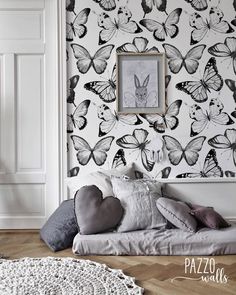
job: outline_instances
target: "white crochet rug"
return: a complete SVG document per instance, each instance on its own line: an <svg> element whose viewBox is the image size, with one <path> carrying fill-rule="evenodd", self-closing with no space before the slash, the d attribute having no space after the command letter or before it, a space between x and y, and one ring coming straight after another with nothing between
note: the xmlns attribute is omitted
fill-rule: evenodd
<svg viewBox="0 0 236 295"><path fill-rule="evenodd" d="M128 294L132 295L143 294L143 289L135 284L134 278L127 276L120 270L112 269L103 264L100 264L92 261L69 258L59 258L48 257L44 258L25 258L17 260L0 260L0 294L3 295L74 295L124 295Z"/></svg>

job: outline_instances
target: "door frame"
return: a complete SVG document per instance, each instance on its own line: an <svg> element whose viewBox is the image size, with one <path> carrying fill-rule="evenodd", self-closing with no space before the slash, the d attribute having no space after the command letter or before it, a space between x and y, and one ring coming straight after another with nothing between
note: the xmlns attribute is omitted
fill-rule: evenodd
<svg viewBox="0 0 236 295"><path fill-rule="evenodd" d="M67 120L67 105L66 101L67 93L67 75L66 52L66 0L55 0L58 4L58 38L57 42L58 46L58 86L59 108L59 169L60 189L59 187L60 193L60 204L64 200L68 200L67 177L67 163L68 159L67 152L67 134L66 130Z"/></svg>
<svg viewBox="0 0 236 295"><path fill-rule="evenodd" d="M63 200L67 199L66 177L67 171L67 155L66 112L67 108L66 101L66 83L67 79L66 60L66 0L44 0L45 10L44 18L47 30L45 35L46 65L47 63L46 76L51 78L45 80L45 89L48 101L45 115L46 122L45 126L50 125L45 131L46 148L45 146L46 156L46 190L45 194L46 198L45 203L46 207L43 215L34 216L29 215L25 216L21 215L7 215L0 216L1 229L35 229L40 228L43 224ZM21 9L20 1L14 0L0 0L2 6L11 9ZM6 174L6 182L0 183L4 185L16 184L19 182L9 182ZM30 0L26 0L24 3L27 11L27 5L31 6ZM36 6L35 10L42 8ZM24 180L22 180L21 184L24 184ZM41 181L44 183L45 179ZM42 184L39 181L37 183Z"/></svg>

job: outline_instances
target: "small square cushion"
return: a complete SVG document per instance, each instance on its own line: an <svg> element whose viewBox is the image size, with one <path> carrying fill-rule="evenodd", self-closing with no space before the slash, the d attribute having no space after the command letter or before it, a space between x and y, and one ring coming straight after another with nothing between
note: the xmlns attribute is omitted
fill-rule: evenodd
<svg viewBox="0 0 236 295"><path fill-rule="evenodd" d="M69 194L70 198L74 198L75 194L78 190L84 186L95 185L102 191L104 197L110 196L114 195L112 188L110 177L113 175L116 176L120 176L125 175L131 178L135 178L133 167L133 163L132 165L125 166L119 169L114 169L106 170L102 169L98 171L90 173L84 176L80 176L79 173L77 176L73 177L67 179L67 185L69 189Z"/></svg>
<svg viewBox="0 0 236 295"><path fill-rule="evenodd" d="M107 231L113 229L117 226L121 219L123 215L123 209L121 205L120 200L111 196L103 198L102 191L94 185L89 186L84 186L76 193L74 203L75 201L75 213L79 228L80 228L80 234L94 234Z"/></svg>
<svg viewBox="0 0 236 295"><path fill-rule="evenodd" d="M197 221L190 214L191 209L183 202L178 201L178 202L174 200L166 198L159 198L156 203L156 205L159 210L164 217L172 224L178 228L179 228L185 231L196 232L197 228Z"/></svg>
<svg viewBox="0 0 236 295"><path fill-rule="evenodd" d="M74 200L66 200L60 204L60 205L56 210L49 218L40 231L40 237L47 245L52 251L57 251L65 249L72 246L73 240L75 236L78 232L78 228L74 211Z"/></svg>
<svg viewBox="0 0 236 295"><path fill-rule="evenodd" d="M194 210L193 211L192 209L190 213L199 221L205 226L209 228L216 229L225 228L230 226L226 220L218 213L212 208L210 207L206 207L200 206Z"/></svg>
<svg viewBox="0 0 236 295"><path fill-rule="evenodd" d="M120 225L117 230L119 232L124 232L138 230L143 229L162 228L166 228L166 221L157 208L155 204L156 200L161 197L161 188L162 184L159 182L151 180L133 180L115 177L111 177L111 180L115 196L120 200L121 204L124 209L124 214L122 219Z"/></svg>

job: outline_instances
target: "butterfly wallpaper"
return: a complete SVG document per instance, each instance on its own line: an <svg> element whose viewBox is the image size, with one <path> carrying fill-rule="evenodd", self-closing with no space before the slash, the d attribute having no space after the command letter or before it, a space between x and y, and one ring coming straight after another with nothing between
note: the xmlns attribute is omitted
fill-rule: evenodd
<svg viewBox="0 0 236 295"><path fill-rule="evenodd" d="M236 28L235 21L236 9L234 0L177 0L66 0L67 15L66 26L67 58L67 129L68 177L87 174L100 169L109 169L127 165L132 162L136 162L139 168L136 172L138 177L169 178L183 178L236 177ZM116 52L130 52L134 53L151 52L164 52L166 60L166 111L162 114L117 114L116 109Z"/></svg>

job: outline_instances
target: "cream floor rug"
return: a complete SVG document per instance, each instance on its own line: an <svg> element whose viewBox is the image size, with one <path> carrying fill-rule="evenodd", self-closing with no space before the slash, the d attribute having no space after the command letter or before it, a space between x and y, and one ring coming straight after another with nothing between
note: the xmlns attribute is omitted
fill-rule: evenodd
<svg viewBox="0 0 236 295"><path fill-rule="evenodd" d="M120 270L112 269L103 264L101 264L88 260L82 260L70 258L59 258L48 257L44 258L24 258L17 260L0 260L0 295L57 295L113 295L136 295L143 294L143 289L135 284L134 278L127 276Z"/></svg>

